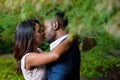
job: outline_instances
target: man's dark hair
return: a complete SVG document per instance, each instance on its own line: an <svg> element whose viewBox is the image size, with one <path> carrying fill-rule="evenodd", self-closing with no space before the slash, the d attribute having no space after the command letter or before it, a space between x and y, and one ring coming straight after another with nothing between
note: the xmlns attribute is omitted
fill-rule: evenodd
<svg viewBox="0 0 120 80"><path fill-rule="evenodd" d="M68 24L68 20L66 16L65 17L65 12L59 10L55 8L56 9L51 10L45 14L49 16L51 13L55 15L54 16L57 22L58 22L58 26L60 26L64 28L66 28L66 27Z"/></svg>

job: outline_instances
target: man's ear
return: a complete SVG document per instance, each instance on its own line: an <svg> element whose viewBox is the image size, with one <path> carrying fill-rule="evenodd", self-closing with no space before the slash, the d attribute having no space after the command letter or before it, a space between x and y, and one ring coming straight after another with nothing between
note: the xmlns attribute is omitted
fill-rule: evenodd
<svg viewBox="0 0 120 80"><path fill-rule="evenodd" d="M58 22L57 21L53 23L53 28L54 30L58 30L59 29Z"/></svg>

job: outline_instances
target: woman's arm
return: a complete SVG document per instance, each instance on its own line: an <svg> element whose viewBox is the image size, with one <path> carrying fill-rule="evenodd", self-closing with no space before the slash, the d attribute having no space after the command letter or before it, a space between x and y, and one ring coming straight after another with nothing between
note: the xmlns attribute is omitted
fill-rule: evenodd
<svg viewBox="0 0 120 80"><path fill-rule="evenodd" d="M31 53L28 57L27 55L25 62L26 62L26 68L29 69L31 65L32 66L36 66L45 64L55 61L60 58L60 56L64 55L68 50L70 47L73 41L74 40L67 39L65 40L58 45L53 51L49 52L44 52L40 54L41 53L33 53L35 52Z"/></svg>

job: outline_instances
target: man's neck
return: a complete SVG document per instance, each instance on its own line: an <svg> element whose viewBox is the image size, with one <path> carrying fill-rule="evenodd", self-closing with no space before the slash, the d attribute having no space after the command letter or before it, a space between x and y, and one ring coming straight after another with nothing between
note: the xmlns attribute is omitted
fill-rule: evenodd
<svg viewBox="0 0 120 80"><path fill-rule="evenodd" d="M62 31L58 31L57 33L54 41L58 39L67 34L66 32L61 30Z"/></svg>
<svg viewBox="0 0 120 80"><path fill-rule="evenodd" d="M59 44L64 40L67 38L68 34L62 36L61 37L50 44L50 52L52 50Z"/></svg>

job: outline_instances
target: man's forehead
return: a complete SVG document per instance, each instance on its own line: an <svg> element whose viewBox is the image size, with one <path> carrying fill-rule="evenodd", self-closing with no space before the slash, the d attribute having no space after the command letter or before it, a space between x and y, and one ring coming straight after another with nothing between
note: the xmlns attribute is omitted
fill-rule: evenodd
<svg viewBox="0 0 120 80"><path fill-rule="evenodd" d="M49 20L45 20L44 23L44 25L49 24L51 22Z"/></svg>
<svg viewBox="0 0 120 80"><path fill-rule="evenodd" d="M53 23L57 20L54 18L50 19L46 19L45 22L46 24L46 22L49 23Z"/></svg>

